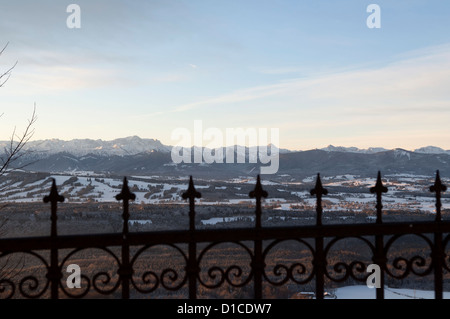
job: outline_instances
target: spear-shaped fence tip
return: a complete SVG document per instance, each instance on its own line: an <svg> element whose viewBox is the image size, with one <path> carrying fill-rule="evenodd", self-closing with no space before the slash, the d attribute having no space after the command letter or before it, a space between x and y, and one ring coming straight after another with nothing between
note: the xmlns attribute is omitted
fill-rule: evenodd
<svg viewBox="0 0 450 319"><path fill-rule="evenodd" d="M187 191L182 194L182 198L184 199L188 199L201 198L201 193L196 190L194 185L193 178L194 177L190 176L189 185Z"/></svg>
<svg viewBox="0 0 450 319"><path fill-rule="evenodd" d="M268 195L267 191L263 190L261 182L260 175L257 175L257 181L254 190L249 193L249 197L252 198L257 198L261 199L262 197L267 198L268 196Z"/></svg>
<svg viewBox="0 0 450 319"><path fill-rule="evenodd" d="M136 199L136 195L130 191L128 184L128 181L126 177L124 177L121 193L120 193L115 197L117 201L123 200L125 201L134 200Z"/></svg>
<svg viewBox="0 0 450 319"><path fill-rule="evenodd" d="M60 195L59 194L57 189L56 182L54 178L52 178L52 184L50 192L51 193L43 198L44 203L53 202L62 202L64 201L64 197Z"/></svg>
<svg viewBox="0 0 450 319"><path fill-rule="evenodd" d="M319 174L318 172L316 182L314 189L311 190L310 193L313 197L315 195L318 196L327 195L328 193L327 189L323 188L320 176L320 172Z"/></svg>

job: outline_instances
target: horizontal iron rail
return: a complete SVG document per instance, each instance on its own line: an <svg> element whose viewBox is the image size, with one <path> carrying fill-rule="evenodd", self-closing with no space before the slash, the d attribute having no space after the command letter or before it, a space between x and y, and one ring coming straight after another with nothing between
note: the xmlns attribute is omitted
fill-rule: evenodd
<svg viewBox="0 0 450 319"><path fill-rule="evenodd" d="M162 244L188 243L192 241L199 243L214 242L229 242L263 240L285 240L299 238L322 238L388 235L398 235L417 234L450 233L450 221L442 221L438 223L431 221L421 221L417 222L395 222L379 224L366 223L356 224L333 224L318 226L274 227L264 227L258 230L254 228L199 229L193 233L188 230L179 230L144 232L129 232L128 241L131 246ZM113 246L121 246L123 242L122 233L104 233L106 234L78 235L59 235L56 239L49 236L18 238L6 238L0 239L0 252L15 252L33 250L106 247Z"/></svg>

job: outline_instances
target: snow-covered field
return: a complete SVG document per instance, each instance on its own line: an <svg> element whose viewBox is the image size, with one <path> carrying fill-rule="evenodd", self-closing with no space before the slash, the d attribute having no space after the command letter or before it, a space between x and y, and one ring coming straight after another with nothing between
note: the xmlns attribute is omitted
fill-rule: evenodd
<svg viewBox="0 0 450 319"><path fill-rule="evenodd" d="M29 181L21 181L4 175L4 180L0 185L0 202L40 202L44 196L48 194L51 184L51 178L55 179L60 194L64 195L67 202L73 203L90 201L103 202L115 202L115 196L121 191L122 178L103 177L91 172L77 172L75 173L43 175L37 180L30 175ZM323 197L324 211L349 211L356 212L373 210L375 205L375 196L368 191L375 183L375 178L365 178L353 175L323 176L322 181L324 187L331 189L328 195ZM435 204L433 195L429 191L429 187L434 181L431 177L395 174L383 176L383 180L389 191L383 195L383 209L391 209L430 212L435 212ZM263 201L263 205L272 207L279 210L289 210L314 209L316 203L315 198L310 195L309 190L314 183L316 176L312 176L299 180L293 180L286 176L279 180L262 180L263 188L272 187L276 189L277 194L270 196L273 192L269 192L269 197ZM185 203L181 195L188 187L188 179L177 179L154 176L132 176L128 178L130 189L137 195L136 202L148 204ZM248 191L252 190L255 180L249 176L222 181L208 180L196 180L195 186L204 196L198 201L203 205L232 204L251 204L255 200L248 197ZM450 209L450 201L443 197L442 204L444 209ZM220 194L213 199L208 196L208 192ZM442 182L449 184L449 179ZM227 193L221 197L220 192Z"/></svg>
<svg viewBox="0 0 450 319"><path fill-rule="evenodd" d="M376 299L376 289L361 285L355 286L349 286L338 288L335 290L336 299ZM385 287L385 299L434 299L434 291L430 291L410 289L397 289ZM450 292L444 292L444 299L450 299Z"/></svg>

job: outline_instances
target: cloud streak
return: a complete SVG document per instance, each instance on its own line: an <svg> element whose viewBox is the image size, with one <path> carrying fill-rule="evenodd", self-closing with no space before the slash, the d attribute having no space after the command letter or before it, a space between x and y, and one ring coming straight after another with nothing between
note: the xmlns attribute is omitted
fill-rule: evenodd
<svg viewBox="0 0 450 319"><path fill-rule="evenodd" d="M448 90L450 83L450 45L424 49L425 54L397 61L376 69L363 69L298 79L289 79L283 82L237 90L233 92L173 107L175 112L184 112L205 107L213 107L230 103L253 102L269 97L289 98L289 102L298 105L300 101L305 107L314 106L322 107L331 110L337 107L340 112L365 112L369 113L377 111L404 112L406 107L408 111L414 112L443 111L450 101L450 94ZM286 109L291 108L287 104Z"/></svg>
<svg viewBox="0 0 450 319"><path fill-rule="evenodd" d="M251 87L203 99L173 107L166 114L180 113L193 120L196 114L206 114L204 110L218 114L226 114L224 110L236 114L235 122L257 123L262 127L280 127L282 147L299 148L299 141L306 148L324 144L336 143L337 145L366 147L371 146L404 147L416 148L434 143L445 148L450 148L448 123L450 118L450 45L442 45L408 53L398 60L377 68L361 68L298 79L289 79L273 84ZM221 126L221 116L216 116L216 125Z"/></svg>

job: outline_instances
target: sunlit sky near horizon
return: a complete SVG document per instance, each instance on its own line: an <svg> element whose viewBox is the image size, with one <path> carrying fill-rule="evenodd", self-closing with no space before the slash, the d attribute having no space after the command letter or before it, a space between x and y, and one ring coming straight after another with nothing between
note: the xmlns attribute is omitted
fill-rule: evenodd
<svg viewBox="0 0 450 319"><path fill-rule="evenodd" d="M177 143L171 137L172 130L182 127L193 130L194 120L203 120L203 128L213 127L223 131L227 128L278 128L280 133L279 147L297 150L325 147L330 144L337 146L376 147L413 149L429 145L450 149L450 2L443 0L326 0L267 1L263 0L185 0L130 1L82 0L60 1L0 0L0 48L10 42L0 59L0 73L19 61L8 82L0 90L0 139L7 140L16 125L19 132L24 128L35 103L38 117L34 139L64 139L86 138L107 140L135 135L145 138L155 138L168 145ZM381 9L381 29L371 29L366 26L367 5L377 3ZM81 7L81 29L68 29L66 7L73 2Z"/></svg>

